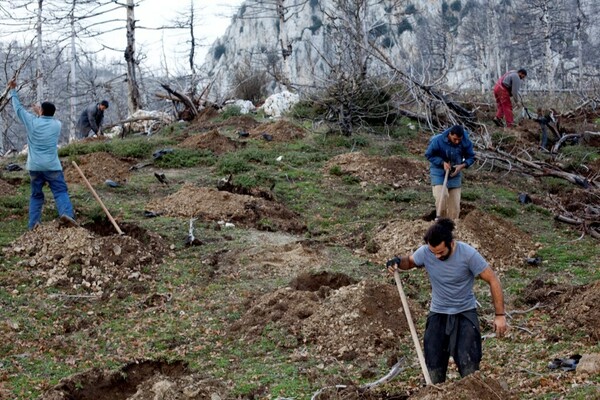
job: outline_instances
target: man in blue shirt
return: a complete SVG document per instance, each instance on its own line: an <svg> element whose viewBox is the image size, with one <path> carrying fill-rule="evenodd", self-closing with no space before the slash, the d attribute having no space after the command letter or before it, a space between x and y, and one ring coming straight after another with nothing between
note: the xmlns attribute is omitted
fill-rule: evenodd
<svg viewBox="0 0 600 400"><path fill-rule="evenodd" d="M430 311L427 320L424 338L424 347L425 361L433 384L445 382L449 358L452 355L462 378L478 370L482 356L482 347L480 330L476 307L476 300L473 290L474 281L477 276L488 283L495 311L494 330L499 337L503 336L507 329L502 288L499 279L483 257L471 245L453 239L454 222L446 218L442 218L429 228L424 237L425 244L415 251L411 256L395 257L387 262L386 266L391 273L399 269L406 270L416 267L424 267L429 276L432 292Z"/></svg>
<svg viewBox="0 0 600 400"><path fill-rule="evenodd" d="M42 189L46 182L53 193L61 224L75 225L73 208L71 203L58 154L57 147L61 129L61 122L54 118L56 108L52 103L46 102L34 106L35 115L26 111L20 101L16 89L16 81L13 77L8 83L12 100L13 109L18 117L25 126L27 132L28 154L26 166L31 178L31 193L29 205L29 219L28 228L32 231L40 222L45 198Z"/></svg>
<svg viewBox="0 0 600 400"><path fill-rule="evenodd" d="M441 211L437 217L446 217L455 220L459 218L460 210L462 170L472 165L475 160L475 156L472 143L469 139L468 134L461 125L455 125L440 134L433 136L425 153L425 157L430 161L430 175L433 195L435 199L436 209ZM444 200L445 195L443 185L445 174L449 170L449 175L447 183L448 196L445 202ZM440 202L443 202L444 207L440 210Z"/></svg>

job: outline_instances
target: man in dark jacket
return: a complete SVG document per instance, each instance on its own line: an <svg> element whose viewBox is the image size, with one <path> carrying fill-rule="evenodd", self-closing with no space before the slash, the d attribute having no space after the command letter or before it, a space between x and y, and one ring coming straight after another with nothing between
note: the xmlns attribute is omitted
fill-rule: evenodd
<svg viewBox="0 0 600 400"><path fill-rule="evenodd" d="M494 87L494 94L497 105L497 113L493 120L494 123L498 126L503 126L502 122L502 118L505 118L507 127L512 127L514 123L511 98L518 99L521 84L527 75L526 69L519 69L518 71L512 70L505 73L497 82Z"/></svg>
<svg viewBox="0 0 600 400"><path fill-rule="evenodd" d="M436 203L436 210L439 210L439 206L445 195L443 185L446 171L449 171L447 185L448 193L448 197L438 217L446 217L455 220L459 218L460 210L461 188L462 169L467 168L473 164L475 156L472 142L468 139L468 134L461 125L455 125L440 134L433 136L425 153L425 157L430 161L430 175L433 195Z"/></svg>
<svg viewBox="0 0 600 400"><path fill-rule="evenodd" d="M104 115L104 111L110 106L107 100L103 100L99 103L93 103L89 105L84 109L79 118L77 124L78 138L81 139L86 138L91 130L95 135L102 136L101 126Z"/></svg>

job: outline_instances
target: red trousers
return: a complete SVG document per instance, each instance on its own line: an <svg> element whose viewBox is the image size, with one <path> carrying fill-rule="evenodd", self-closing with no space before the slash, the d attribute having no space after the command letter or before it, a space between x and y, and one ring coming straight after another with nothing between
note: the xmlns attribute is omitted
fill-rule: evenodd
<svg viewBox="0 0 600 400"><path fill-rule="evenodd" d="M509 91L502 84L498 82L494 87L494 94L496 101L497 106L497 110L496 117L499 119L505 118L507 127L513 126L514 121L511 100Z"/></svg>

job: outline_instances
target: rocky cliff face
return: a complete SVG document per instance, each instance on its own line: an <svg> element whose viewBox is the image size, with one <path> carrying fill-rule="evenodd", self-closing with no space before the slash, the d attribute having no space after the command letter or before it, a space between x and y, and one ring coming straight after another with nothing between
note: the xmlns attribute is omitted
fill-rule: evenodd
<svg viewBox="0 0 600 400"><path fill-rule="evenodd" d="M340 63L348 51L352 51L352 43L370 41L376 43L378 49L399 68L427 81L441 78L442 82L453 88L466 87L484 89L491 87L498 75L508 68L528 67L543 60L544 45L541 41L533 42L515 27L519 17L523 17L522 9L508 10L496 6L497 1L457 0L451 2L432 0L411 1L377 0L365 0L366 7L358 11L359 18L352 20L351 13L345 12L339 3L351 3L343 0L284 0L285 18L282 24L275 5L277 0L248 0L243 3L224 36L215 41L208 54L204 67L214 81L213 92L219 97L232 97L237 84L255 73L267 71L269 76L284 77L296 87L312 87L328 79L333 65ZM371 55L368 64L369 72L375 73L384 66ZM281 43L291 45L291 55L283 62ZM272 80L266 92L275 92L280 89ZM588 24L586 34L591 38L595 24ZM362 38L352 39L353 35L367 32ZM339 29L345 19L349 30ZM571 62L577 53L571 48ZM535 74L529 73L529 81L535 80ZM510 36L523 39L517 44ZM559 59L569 58L557 51ZM545 73L540 66L540 74Z"/></svg>

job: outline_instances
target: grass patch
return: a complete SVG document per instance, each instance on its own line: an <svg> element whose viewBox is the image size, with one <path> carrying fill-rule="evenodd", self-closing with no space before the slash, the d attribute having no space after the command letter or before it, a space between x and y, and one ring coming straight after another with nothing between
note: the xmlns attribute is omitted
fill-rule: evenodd
<svg viewBox="0 0 600 400"><path fill-rule="evenodd" d="M203 165L204 166L208 166L212 165L216 162L216 158L211 151L207 150L185 149L174 149L174 151L163 155L154 162L155 166L162 168L190 168Z"/></svg>

